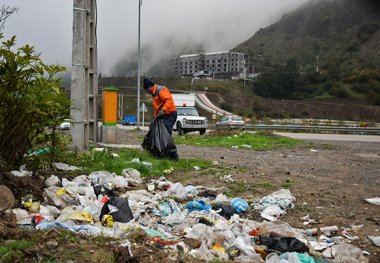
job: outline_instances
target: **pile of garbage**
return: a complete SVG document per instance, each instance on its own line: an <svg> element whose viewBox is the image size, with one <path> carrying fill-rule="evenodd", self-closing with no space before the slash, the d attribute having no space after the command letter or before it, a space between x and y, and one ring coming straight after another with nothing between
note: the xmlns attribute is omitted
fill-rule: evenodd
<svg viewBox="0 0 380 263"><path fill-rule="evenodd" d="M135 231L143 232L149 242L162 245L174 258L177 253L184 253L205 261L210 261L216 259L243 262L268 262L272 263L303 262L369 262L362 250L350 244L350 239L344 236L336 226L303 230L293 228L288 224L279 220L286 211L293 208L296 200L289 190L282 189L258 200L245 200L241 198L231 198L219 193L214 189L171 182L164 178L143 180L137 170L130 168L122 171L121 175L100 171L78 176L71 181L53 175L46 180L43 194L44 202L36 201L31 194L22 198L21 207L12 209L17 218L17 223L24 228L45 230L56 229L63 229L86 235L98 235L117 238L121 245L128 247L131 255ZM264 221L258 222L248 219L244 216L251 210L258 211ZM378 241L379 237L371 237Z"/></svg>

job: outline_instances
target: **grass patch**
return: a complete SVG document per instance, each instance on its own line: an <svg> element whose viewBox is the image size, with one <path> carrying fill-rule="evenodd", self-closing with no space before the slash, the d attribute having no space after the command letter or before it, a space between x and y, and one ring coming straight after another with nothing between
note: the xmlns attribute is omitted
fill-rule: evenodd
<svg viewBox="0 0 380 263"><path fill-rule="evenodd" d="M238 196L239 194L244 192L248 190L247 187L247 183L239 181L229 184L229 190L225 192L225 195L229 197L231 197Z"/></svg>
<svg viewBox="0 0 380 263"><path fill-rule="evenodd" d="M282 188L289 189L292 185L293 187L294 182L288 179L286 181L282 182Z"/></svg>
<svg viewBox="0 0 380 263"><path fill-rule="evenodd" d="M183 158L176 162L164 158L162 159L157 158L145 151L130 149L123 149L112 151L121 157L114 157L110 151L101 151L103 152L94 151L73 155L65 161L68 163L80 167L82 167L85 172L102 171L106 171L120 175L123 169L130 168L136 169L144 176L153 176L162 174L164 170L170 169L172 168L176 170L191 170L195 165L203 169L211 166L211 162L206 160L191 158L193 159L185 159ZM138 160L138 162L132 162L132 160ZM147 166L150 162L151 166Z"/></svg>
<svg viewBox="0 0 380 263"><path fill-rule="evenodd" d="M6 244L5 245L3 239L0 246L0 262L11 262L17 258L21 260L21 254L19 258L18 255L20 254L16 251L28 249L33 246L35 242L34 240L28 240L20 239L22 240L17 240L13 242Z"/></svg>
<svg viewBox="0 0 380 263"><path fill-rule="evenodd" d="M301 145L305 144L304 142L294 139L286 137L278 136L271 133L264 133L258 132L254 133L244 132L234 134L221 134L207 135L202 137L198 136L194 136L188 135L175 137L175 144L181 144L194 145L208 147L234 147L243 149L262 150L267 150L285 147L292 147L297 145Z"/></svg>
<svg viewBox="0 0 380 263"><path fill-rule="evenodd" d="M261 182L257 183L253 183L251 184L251 188L252 190L256 188L272 189L276 188L275 187L271 182Z"/></svg>
<svg viewBox="0 0 380 263"><path fill-rule="evenodd" d="M294 210L296 210L300 212L304 212L309 213L314 212L314 208L311 207L307 205L295 204Z"/></svg>
<svg viewBox="0 0 380 263"><path fill-rule="evenodd" d="M237 182L230 183L228 186L229 190L225 192L225 195L229 197L232 197L237 196L242 193L247 191L251 191L258 188L270 189L274 189L276 187L270 182L261 182L249 183L241 181L235 181Z"/></svg>

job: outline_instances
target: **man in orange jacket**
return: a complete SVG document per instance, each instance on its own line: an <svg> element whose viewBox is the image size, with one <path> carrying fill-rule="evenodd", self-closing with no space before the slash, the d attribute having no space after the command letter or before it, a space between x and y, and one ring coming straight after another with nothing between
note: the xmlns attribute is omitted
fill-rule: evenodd
<svg viewBox="0 0 380 263"><path fill-rule="evenodd" d="M154 116L159 118L163 118L163 122L170 135L172 135L173 126L176 121L177 117L177 112L175 104L172 96L168 88L164 86L158 85L154 83L150 80L144 77L144 88L146 92L152 95L152 99L154 110ZM170 158L174 160L178 160L179 158L176 151L171 153Z"/></svg>

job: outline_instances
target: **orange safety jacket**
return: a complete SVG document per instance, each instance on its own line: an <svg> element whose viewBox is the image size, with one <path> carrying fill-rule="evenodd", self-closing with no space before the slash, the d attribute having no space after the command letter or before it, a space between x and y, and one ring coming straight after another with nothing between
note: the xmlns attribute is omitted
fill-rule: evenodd
<svg viewBox="0 0 380 263"><path fill-rule="evenodd" d="M155 84L152 91L152 98L154 110L154 115L156 116L158 112L158 111L162 109L165 113L165 115L168 115L177 110L172 96L168 88L164 86L162 86Z"/></svg>

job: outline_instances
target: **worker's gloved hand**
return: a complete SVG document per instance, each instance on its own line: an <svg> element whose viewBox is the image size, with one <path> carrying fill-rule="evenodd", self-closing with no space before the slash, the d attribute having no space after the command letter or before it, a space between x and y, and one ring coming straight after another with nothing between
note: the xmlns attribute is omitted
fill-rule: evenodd
<svg viewBox="0 0 380 263"><path fill-rule="evenodd" d="M159 118L163 118L165 114L166 113L162 110L159 110L157 114L158 119Z"/></svg>

